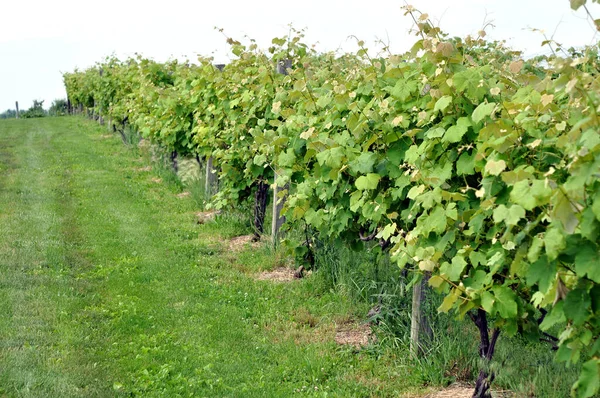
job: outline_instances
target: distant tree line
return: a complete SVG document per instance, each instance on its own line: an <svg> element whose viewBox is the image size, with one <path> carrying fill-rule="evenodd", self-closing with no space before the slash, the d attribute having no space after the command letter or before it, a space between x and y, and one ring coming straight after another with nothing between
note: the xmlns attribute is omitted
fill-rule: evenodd
<svg viewBox="0 0 600 398"><path fill-rule="evenodd" d="M55 99L52 103L49 109L46 111L43 107L44 100L34 100L32 106L27 110L20 112L19 117L24 118L33 118L49 116L62 116L68 113L67 99ZM8 109L0 114L0 119L5 119L16 118L16 109Z"/></svg>

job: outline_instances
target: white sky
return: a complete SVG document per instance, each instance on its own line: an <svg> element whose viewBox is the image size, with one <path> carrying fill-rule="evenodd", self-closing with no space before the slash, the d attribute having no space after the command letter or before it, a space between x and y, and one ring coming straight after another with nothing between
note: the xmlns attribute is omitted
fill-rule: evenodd
<svg viewBox="0 0 600 398"><path fill-rule="evenodd" d="M54 99L66 97L60 73L77 68L87 68L112 53L122 58L138 53L162 61L171 57L195 59L196 54L215 56L215 61L225 63L229 56L224 37L214 27L224 28L226 34L237 39L247 36L256 39L261 47L268 47L272 38L286 36L290 22L297 29L306 28L306 42L323 51L338 50L355 51L355 40L347 38L352 34L363 40L373 49L378 38L390 43L393 52L404 52L417 40L407 33L413 24L409 17L404 17L400 6L406 3L402 0L277 0L229 0L195 1L171 0L167 2L128 0L103 0L92 3L84 0L4 0L0 10L0 112L13 107L18 99L21 110L30 107L34 99L44 99L46 109ZM531 55L548 51L540 47L543 37L528 28L544 29L550 37L556 30L555 39L565 45L591 44L598 39L583 10L571 11L568 0L407 0L414 6L439 22L443 30L453 35L477 34L485 19L493 21L495 28L488 30L488 39L505 39L515 48ZM600 6L589 3L589 9L596 18L600 18Z"/></svg>

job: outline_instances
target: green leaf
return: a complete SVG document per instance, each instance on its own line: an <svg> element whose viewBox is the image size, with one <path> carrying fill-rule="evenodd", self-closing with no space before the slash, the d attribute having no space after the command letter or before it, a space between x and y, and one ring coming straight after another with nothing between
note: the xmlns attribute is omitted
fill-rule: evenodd
<svg viewBox="0 0 600 398"><path fill-rule="evenodd" d="M476 270L472 276L463 280L465 287L473 289L478 290L482 289L485 285L489 284L493 277L485 271L481 270Z"/></svg>
<svg viewBox="0 0 600 398"><path fill-rule="evenodd" d="M426 188L425 185L417 185L419 186L414 186L408 191L407 196L408 198L413 200L415 199L424 192L425 188Z"/></svg>
<svg viewBox="0 0 600 398"><path fill-rule="evenodd" d="M544 245L544 241L537 236L534 236L530 247L528 251L527 256L528 261L533 263L534 262L539 258L541 251Z"/></svg>
<svg viewBox="0 0 600 398"><path fill-rule="evenodd" d="M559 195L558 201L556 202L552 212L554 217L563 223L563 227L568 234L572 234L579 223L579 221L575 213L574 207L564 193L560 191L557 191L557 195Z"/></svg>
<svg viewBox="0 0 600 398"><path fill-rule="evenodd" d="M500 205L493 211L493 218L495 223L499 223L504 221L506 225L517 225L520 220L525 217L526 213L522 206L516 205L512 205L509 209L504 205Z"/></svg>
<svg viewBox="0 0 600 398"><path fill-rule="evenodd" d="M458 211L456 207L456 203L449 203L446 209L446 216L456 221L458 218Z"/></svg>
<svg viewBox="0 0 600 398"><path fill-rule="evenodd" d="M445 280L438 275L434 275L429 279L428 284L432 287L437 288L441 286L443 284L445 284Z"/></svg>
<svg viewBox="0 0 600 398"><path fill-rule="evenodd" d="M424 231L436 232L440 234L446 230L447 220L445 209L441 206L437 206L429 215L425 217Z"/></svg>
<svg viewBox="0 0 600 398"><path fill-rule="evenodd" d="M318 228L320 227L323 222L323 217L322 210L320 211L315 211L315 210L311 208L306 211L305 215L305 219L307 223Z"/></svg>
<svg viewBox="0 0 600 398"><path fill-rule="evenodd" d="M434 113L435 113L439 111L443 111L451 104L452 100L452 96L446 95L438 99L435 104L434 109Z"/></svg>
<svg viewBox="0 0 600 398"><path fill-rule="evenodd" d="M258 154L260 155L256 155L253 159L253 163L258 166L264 166L264 165L266 162L266 155L262 154Z"/></svg>
<svg viewBox="0 0 600 398"><path fill-rule="evenodd" d="M577 10L586 3L586 0L570 0L570 5L573 10Z"/></svg>
<svg viewBox="0 0 600 398"><path fill-rule="evenodd" d="M503 171L506 169L506 162L503 160L494 161L496 160L490 160L486 163L485 168L485 170L488 174L497 176L498 175Z"/></svg>
<svg viewBox="0 0 600 398"><path fill-rule="evenodd" d="M520 205L527 210L532 210L536 205L536 201L534 197L530 193L530 188L529 184L527 180L523 180L514 184L513 188L510 194L510 198L512 202Z"/></svg>
<svg viewBox="0 0 600 398"><path fill-rule="evenodd" d="M452 292L445 297L442 303L438 309L439 312L447 312L451 309L454 304L458 299L458 296L454 290Z"/></svg>
<svg viewBox="0 0 600 398"><path fill-rule="evenodd" d="M591 207L592 210L598 221L600 221L600 190L598 190L595 194L592 206Z"/></svg>
<svg viewBox="0 0 600 398"><path fill-rule="evenodd" d="M456 166L456 170L458 175L469 175L474 174L475 158L475 152L471 155L467 152L463 152L457 161Z"/></svg>
<svg viewBox="0 0 600 398"><path fill-rule="evenodd" d="M378 239L379 238L388 239L396 232L396 227L397 229L396 223L392 223L385 226L381 232L377 234Z"/></svg>
<svg viewBox="0 0 600 398"><path fill-rule="evenodd" d="M553 260L557 258L561 251L565 248L566 244L564 235L560 229L552 225L546 232L544 238L544 242L547 256L549 260Z"/></svg>
<svg viewBox="0 0 600 398"><path fill-rule="evenodd" d="M599 265L600 254L594 245L589 243L584 246L578 248L575 258L575 265L578 276L587 275L589 279L590 279L597 283L600 283L600 263Z"/></svg>
<svg viewBox="0 0 600 398"><path fill-rule="evenodd" d="M460 280L460 276L461 276L464 269L467 265L467 263L464 258L465 257L459 256L455 256L450 263L444 262L440 268L440 273L445 274L448 280L452 281L456 281Z"/></svg>
<svg viewBox="0 0 600 398"><path fill-rule="evenodd" d="M559 301L551 310L540 325L540 329L545 331L550 329L553 326L558 323L562 323L566 322L566 318L563 309L564 301Z"/></svg>
<svg viewBox="0 0 600 398"><path fill-rule="evenodd" d="M434 138L439 138L443 136L445 132L445 129L441 127L437 127L427 131L426 136L427 134L427 138L433 139Z"/></svg>
<svg viewBox="0 0 600 398"><path fill-rule="evenodd" d="M486 117L492 115L493 112L497 104L493 102L485 104L485 103L480 104L474 111L472 115L472 120L476 123L478 123Z"/></svg>
<svg viewBox="0 0 600 398"><path fill-rule="evenodd" d="M453 80L455 87L460 91L466 91L467 95L478 102L481 100L488 90L485 86L481 84L483 77L479 70L473 68L469 68L455 74Z"/></svg>
<svg viewBox="0 0 600 398"><path fill-rule="evenodd" d="M342 164L342 160L344 156L344 149L341 147L335 147L328 149L318 153L316 156L318 161L320 165L326 165L333 168L340 168Z"/></svg>
<svg viewBox="0 0 600 398"><path fill-rule="evenodd" d="M279 157L278 158L278 165L281 167L293 167L296 161L296 157L293 148L289 148L284 152L280 153Z"/></svg>
<svg viewBox="0 0 600 398"><path fill-rule="evenodd" d="M550 263L549 264L545 256L544 256L529 266L526 276L528 285L532 286L536 283L538 283L539 288L538 290L543 293L546 293L549 289L552 283L556 277L556 266L554 262Z"/></svg>
<svg viewBox="0 0 600 398"><path fill-rule="evenodd" d="M512 202L520 205L527 210L532 210L537 206L542 205L547 203L552 193L552 191L543 180L532 180L531 182L527 180L522 180L514 184L510 196Z"/></svg>
<svg viewBox="0 0 600 398"><path fill-rule="evenodd" d="M361 176L356 180L355 184L358 190L373 190L377 188L379 181L381 177L377 174L373 173L368 173L367 175Z"/></svg>
<svg viewBox="0 0 600 398"><path fill-rule="evenodd" d="M332 99L331 97L327 96L321 96L316 102L317 106L321 108L325 108L326 107L331 103Z"/></svg>
<svg viewBox="0 0 600 398"><path fill-rule="evenodd" d="M591 314L590 308L591 304L591 300L589 295L584 289L574 289L568 293L564 301L564 312L567 317L572 320L575 325L583 325L584 323Z"/></svg>
<svg viewBox="0 0 600 398"><path fill-rule="evenodd" d="M583 237L591 241L596 241L600 233L600 224L593 213L592 209L589 207L583 211L582 215L582 219L580 227L580 232Z"/></svg>
<svg viewBox="0 0 600 398"><path fill-rule="evenodd" d="M471 125L470 120L466 117L460 117L457 121L456 125L449 128L446 132L442 140L442 141L446 142L455 143L460 141Z"/></svg>
<svg viewBox="0 0 600 398"><path fill-rule="evenodd" d="M352 161L349 165L351 171L357 174L365 174L373 172L373 167L377 159L377 155L372 152L363 152L359 157Z"/></svg>
<svg viewBox="0 0 600 398"><path fill-rule="evenodd" d="M496 298L495 303L495 308L502 318L512 318L517 316L517 297L514 291L507 287L503 286L494 286L492 290Z"/></svg>
<svg viewBox="0 0 600 398"><path fill-rule="evenodd" d="M474 266L477 267L477 266L482 264L486 264L487 260L487 258L485 254L481 252L477 251L472 251L469 255L469 259Z"/></svg>
<svg viewBox="0 0 600 398"><path fill-rule="evenodd" d="M417 87L417 80L413 79L407 80L402 79L397 81L395 85L392 89L388 90L393 97L400 100L400 101L405 102L410 98L412 93L416 91Z"/></svg>
<svg viewBox="0 0 600 398"><path fill-rule="evenodd" d="M481 300L481 305L482 307L487 313L492 314L494 309L495 298L493 294L488 291L484 291L482 295Z"/></svg>
<svg viewBox="0 0 600 398"><path fill-rule="evenodd" d="M583 364L579 378L573 386L573 392L575 392L577 398L588 398L596 395L600 389L600 360L595 358L588 361Z"/></svg>

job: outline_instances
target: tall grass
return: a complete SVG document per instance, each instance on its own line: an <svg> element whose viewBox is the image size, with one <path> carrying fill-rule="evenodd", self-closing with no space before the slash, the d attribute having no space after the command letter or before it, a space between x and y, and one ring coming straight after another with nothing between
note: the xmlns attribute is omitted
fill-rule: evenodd
<svg viewBox="0 0 600 398"><path fill-rule="evenodd" d="M315 275L323 280L323 289L335 289L348 295L356 305L366 304L370 307L379 306L380 310L374 319L363 319L375 323L379 341L375 351L395 350L398 355L409 357L410 333L411 285L404 272L391 262L388 256L375 246L355 251L337 242L317 240L315 245ZM424 353L420 358L408 361L412 367L412 376L422 384L444 386L457 382L473 383L478 373L479 365L478 351L479 339L478 331L470 319L457 319L454 314L438 314L437 310L443 297L429 289L424 310L434 334L424 346ZM578 375L577 366L568 368L553 361L554 353L546 342L529 342L518 336L501 335L492 365L497 377L492 388L510 390L518 396L533 397L563 398L569 396L570 387Z"/></svg>

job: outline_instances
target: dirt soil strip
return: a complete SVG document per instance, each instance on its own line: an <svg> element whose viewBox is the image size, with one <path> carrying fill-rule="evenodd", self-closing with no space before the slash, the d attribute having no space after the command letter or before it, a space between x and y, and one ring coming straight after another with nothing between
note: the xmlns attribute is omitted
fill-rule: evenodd
<svg viewBox="0 0 600 398"><path fill-rule="evenodd" d="M265 271L258 275L257 280L269 280L279 282L288 282L292 281L296 279L294 275L294 270L289 268L284 267L280 267L275 269L271 271Z"/></svg>

